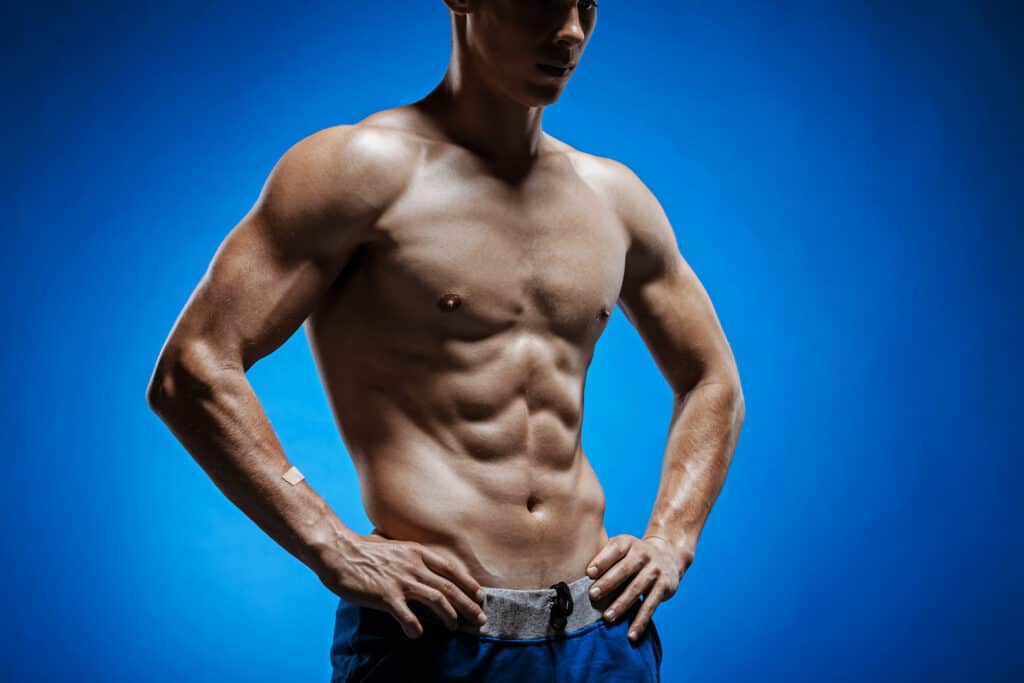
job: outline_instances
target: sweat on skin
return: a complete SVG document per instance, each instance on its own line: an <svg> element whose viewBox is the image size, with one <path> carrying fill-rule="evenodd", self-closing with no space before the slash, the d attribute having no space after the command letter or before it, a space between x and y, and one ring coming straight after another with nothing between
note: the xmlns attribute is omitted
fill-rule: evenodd
<svg viewBox="0 0 1024 683"><path fill-rule="evenodd" d="M410 104L375 112L357 123L328 127L297 142L277 161L253 207L227 234L163 344L147 390L149 404L224 494L287 551L312 569L326 587L351 603L389 612L411 639L423 634L421 619L436 619L454 630L460 619L484 621L482 587L532 589L589 575L610 623L643 595L630 635L639 639L659 604L672 596L693 559L698 539L724 481L745 418L738 369L708 294L679 251L672 226L655 196L624 163L575 149L542 130L543 110L556 101L577 67L596 24L596 3L508 0L445 0L452 16L452 55L444 78L429 94ZM606 498L580 442L584 382L598 340L616 303L625 312L673 390L674 403L657 496L644 534L608 536L603 521ZM361 495L374 532L361 536L347 527L305 480L284 480L291 464L246 376L251 366L278 348L302 325L337 423L359 476Z"/></svg>

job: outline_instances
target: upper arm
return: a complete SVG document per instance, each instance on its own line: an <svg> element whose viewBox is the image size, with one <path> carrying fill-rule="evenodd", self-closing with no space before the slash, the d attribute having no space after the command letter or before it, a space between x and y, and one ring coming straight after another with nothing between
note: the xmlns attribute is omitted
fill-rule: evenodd
<svg viewBox="0 0 1024 683"><path fill-rule="evenodd" d="M380 214L404 188L412 156L402 142L381 132L340 125L319 132L296 143L277 161L253 207L225 237L170 333L157 366L175 363L240 368L244 371L284 343L305 320L359 246L371 239L372 230Z"/></svg>
<svg viewBox="0 0 1024 683"><path fill-rule="evenodd" d="M666 379L677 395L683 395L700 382L719 382L739 386L738 373L732 353L711 301L704 287L680 252L673 229L660 203L646 185L626 166L615 162L618 169L614 200L618 213L629 236L624 278L619 300L620 306L645 343Z"/></svg>

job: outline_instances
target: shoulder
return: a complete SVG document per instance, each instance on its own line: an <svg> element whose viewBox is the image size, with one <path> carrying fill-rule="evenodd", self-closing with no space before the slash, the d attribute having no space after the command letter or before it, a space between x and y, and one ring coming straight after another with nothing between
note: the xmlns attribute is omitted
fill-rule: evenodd
<svg viewBox="0 0 1024 683"><path fill-rule="evenodd" d="M617 216L633 239L642 238L645 231L661 223L661 204L647 185L632 168L625 163L609 157L597 157L595 163L599 165L602 190L615 211Z"/></svg>
<svg viewBox="0 0 1024 683"><path fill-rule="evenodd" d="M616 159L582 151L549 135L548 142L553 152L563 154L571 163L576 174L595 191L597 195L607 202L621 220L629 223L637 211L654 198L648 187L628 165Z"/></svg>
<svg viewBox="0 0 1024 683"><path fill-rule="evenodd" d="M649 187L629 165L614 158L583 152L566 145L565 153L572 162L577 173L609 207L623 227L633 248L638 251L663 251L675 248L674 232L660 202Z"/></svg>
<svg viewBox="0 0 1024 683"><path fill-rule="evenodd" d="M682 260L674 230L660 202L648 186L630 166L613 158L586 153L570 148L566 153L572 160L577 173L586 181L614 214L627 237L626 278L629 282L647 282L678 270Z"/></svg>
<svg viewBox="0 0 1024 683"><path fill-rule="evenodd" d="M261 194L261 204L272 213L290 214L298 212L306 216L319 213L330 215L341 212L382 210L399 195L411 178L419 159L419 145L413 140L394 131L361 124L345 124L322 129L296 142L284 152L271 171Z"/></svg>

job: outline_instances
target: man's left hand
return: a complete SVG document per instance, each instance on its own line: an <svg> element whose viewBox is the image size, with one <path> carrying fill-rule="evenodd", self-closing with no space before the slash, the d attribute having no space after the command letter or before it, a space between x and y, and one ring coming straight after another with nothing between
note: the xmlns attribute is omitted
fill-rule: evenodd
<svg viewBox="0 0 1024 683"><path fill-rule="evenodd" d="M609 624L628 610L642 593L644 598L637 614L630 627L629 637L634 643L642 635L659 603L673 596L686 569L676 557L676 552L666 540L656 536L649 536L641 539L625 533L612 538L588 565L587 575L595 580L590 593L591 597L596 600L609 595L624 583L629 582L613 603L604 611L604 618Z"/></svg>

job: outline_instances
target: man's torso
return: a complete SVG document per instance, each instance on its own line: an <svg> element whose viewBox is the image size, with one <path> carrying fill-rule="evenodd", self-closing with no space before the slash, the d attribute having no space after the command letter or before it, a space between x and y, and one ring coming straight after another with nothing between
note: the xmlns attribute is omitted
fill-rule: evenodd
<svg viewBox="0 0 1024 683"><path fill-rule="evenodd" d="M416 541L457 554L483 586L529 589L583 577L587 563L608 539L603 526L604 493L580 443L585 376L596 344L618 299L629 239L602 189L610 175L601 161L545 136L541 155L525 177L512 181L497 177L481 159L460 147L424 136L408 113L391 109L360 122L370 135L404 147L416 161L404 192L378 219L371 242L361 246L306 324L308 336L339 427L358 473L364 507L377 532L389 538Z"/></svg>

